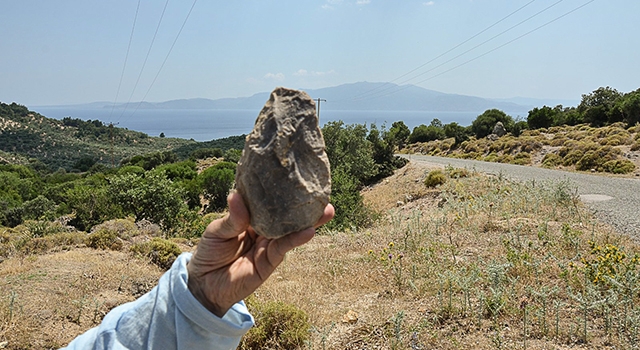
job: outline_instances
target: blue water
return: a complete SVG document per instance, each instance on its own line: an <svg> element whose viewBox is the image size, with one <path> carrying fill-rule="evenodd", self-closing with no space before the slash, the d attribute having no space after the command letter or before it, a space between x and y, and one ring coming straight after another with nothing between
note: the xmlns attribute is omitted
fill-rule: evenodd
<svg viewBox="0 0 640 350"><path fill-rule="evenodd" d="M203 141L238 135L247 134L251 131L259 110L200 110L178 109L140 109L133 114L129 111L122 115L120 111L116 110L112 113L110 108L33 107L33 110L49 118L61 119L65 117L77 118L84 120L99 120L107 124L111 122L122 128L143 132L151 136L157 136L164 132L166 137L173 137ZM411 130L422 123L428 125L432 119L437 118L444 124L455 122L464 126L469 125L483 111L475 112L441 112L419 111L351 111L321 110L320 117L320 125L327 122L341 120L346 124L368 124L375 123L379 127L386 123L387 130L394 121L403 121Z"/></svg>

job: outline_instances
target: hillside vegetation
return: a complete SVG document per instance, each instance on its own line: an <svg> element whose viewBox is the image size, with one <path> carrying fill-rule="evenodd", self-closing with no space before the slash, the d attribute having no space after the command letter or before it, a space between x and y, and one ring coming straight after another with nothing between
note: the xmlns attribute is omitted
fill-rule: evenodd
<svg viewBox="0 0 640 350"><path fill-rule="evenodd" d="M98 120L85 121L66 117L62 120L48 118L30 110L26 107L15 103L7 104L0 102L0 163L31 165L34 169L55 171L61 168L67 171L75 170L85 171L94 164L109 166L119 165L122 160L138 155L156 152L172 151L183 160L192 152L200 148L243 149L244 137L240 136L206 142L199 142L176 138L151 137L144 133L106 125Z"/></svg>
<svg viewBox="0 0 640 350"><path fill-rule="evenodd" d="M618 174L634 173L640 176L640 107L640 89L625 94L606 86L582 96L582 101L577 107L547 106L532 109L525 120L515 120L503 112L495 109L487 110L476 118L471 125L464 127L454 123L444 125L436 118L428 125L420 125L411 132L402 122L395 122L389 130L396 135L395 142L402 153L414 153L526 165L539 165L545 167Z"/></svg>
<svg viewBox="0 0 640 350"><path fill-rule="evenodd" d="M532 127L531 121L515 121L498 110L488 110L468 127L434 121L411 132L399 121L389 128L331 122L322 127L332 171L332 200L337 215L310 243L291 252L275 273L246 303L258 322L242 341L241 349L536 349L589 348L624 349L637 347L640 328L640 246L593 217L581 204L571 183L520 183L463 169L421 167L393 155L399 148L419 152L518 162L592 171L634 170L640 126L616 118L617 105L625 111L636 92L615 95L609 88L592 93L615 97L607 109L594 102L590 108L561 109L552 121L577 121ZM2 105L2 139L22 143L1 155L0 172L0 349L48 349L63 346L76 336L99 323L108 311L149 291L179 253L193 250L206 224L225 213L227 193L232 189L240 149L188 142L174 147L171 139L145 137L123 129L120 138L135 137L115 167L84 160L73 152L34 159L39 151L63 141L89 152L111 138L112 129L99 122L55 121L35 114L20 105ZM587 115L593 122L598 114L608 118L604 125L584 124ZM504 124L507 134L490 136L497 121ZM34 143L17 136L37 131ZM146 142L152 150L134 148ZM55 164L71 164L69 170Z"/></svg>
<svg viewBox="0 0 640 350"><path fill-rule="evenodd" d="M233 186L240 151L235 149L203 148L191 152L190 159L182 160L173 152L167 151L138 155L125 159L115 169L93 165L87 172L71 173L61 169L52 173L33 169L30 165L0 164L0 280L3 286L0 292L0 344L8 349L60 347L84 330L98 323L109 310L148 291L163 269L167 269L178 255L193 248L207 224L225 211L227 195ZM333 169L332 202L339 212L326 229L345 230L371 226L379 215L364 205L360 189L394 173L397 168L405 165L406 160L396 157L386 132L373 126L351 125L335 122L325 126L322 131L328 136L327 151Z"/></svg>

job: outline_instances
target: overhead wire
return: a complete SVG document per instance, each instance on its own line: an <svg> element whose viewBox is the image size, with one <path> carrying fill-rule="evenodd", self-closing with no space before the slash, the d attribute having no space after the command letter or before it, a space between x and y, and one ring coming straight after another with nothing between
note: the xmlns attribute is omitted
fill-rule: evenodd
<svg viewBox="0 0 640 350"><path fill-rule="evenodd" d="M532 0L507 15L479 32L460 43L439 55L433 58L427 62L396 78L377 87L370 90L356 95L351 98L356 99L361 95L365 95L372 92L391 84L408 75L418 70L442 57L458 48L477 37L504 21L536 1L537 0Z"/></svg>
<svg viewBox="0 0 640 350"><path fill-rule="evenodd" d="M160 17L157 25L151 42L148 49L144 60L136 81L134 85L133 89L126 104L125 104L119 117L119 119L122 118L130 103L136 90L145 67L149 57L158 33L160 27L166 11L169 1L170 0L166 0L165 4Z"/></svg>
<svg viewBox="0 0 640 350"><path fill-rule="evenodd" d="M556 21L569 15L574 12L575 12L597 0L591 0L557 17L533 29L486 52L462 63L430 77L426 79L420 81L415 84L417 85L440 76L465 65L498 50L499 49L512 43ZM377 98L386 96L394 94L403 90L409 87L409 84L404 86L400 86L397 90L384 95L377 96Z"/></svg>
<svg viewBox="0 0 640 350"><path fill-rule="evenodd" d="M185 26L198 0L194 0L194 1L187 15L170 48L152 82L143 97L140 101L131 115L132 117L136 113L140 106L146 98L148 94L154 85L156 81L167 61L173 49Z"/></svg>
<svg viewBox="0 0 640 350"><path fill-rule="evenodd" d="M565 0L558 0L558 1L532 15L512 26L484 41L461 53L452 58L449 59L444 62L421 73L403 81L399 84L404 84L415 79L435 70L453 61L482 46L507 33L519 26L525 23L547 11ZM393 88L398 88L398 85L393 85L391 87L370 96L362 97L358 99L354 98L351 100L364 100L377 97L378 93L390 90Z"/></svg>
<svg viewBox="0 0 640 350"><path fill-rule="evenodd" d="M119 82L116 94L109 116L110 121L118 99L123 79L128 60L128 58L130 51L132 41L136 25L140 6L141 0L138 0L136 10L132 27L126 53L124 62Z"/></svg>

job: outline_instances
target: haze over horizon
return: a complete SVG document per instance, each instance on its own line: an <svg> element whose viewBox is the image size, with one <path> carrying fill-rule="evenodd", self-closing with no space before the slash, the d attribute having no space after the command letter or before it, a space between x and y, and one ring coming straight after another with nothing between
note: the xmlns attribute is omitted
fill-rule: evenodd
<svg viewBox="0 0 640 350"><path fill-rule="evenodd" d="M267 2L256 0L218 3L194 2L113 1L108 3L88 3L78 0L62 0L55 2L7 2L0 13L0 40L3 50L0 60L0 101L32 105L54 105L87 103L97 101L165 101L179 99L244 97L271 90L276 86L315 89L362 81L413 84L429 90L487 98L525 97L542 99L575 100L601 86L610 86L624 92L640 88L640 71L635 67L640 60L639 22L634 18L640 11L640 2L629 0L600 1L586 0L478 0L438 1L328 0ZM386 93L384 89L358 97L374 99Z"/></svg>

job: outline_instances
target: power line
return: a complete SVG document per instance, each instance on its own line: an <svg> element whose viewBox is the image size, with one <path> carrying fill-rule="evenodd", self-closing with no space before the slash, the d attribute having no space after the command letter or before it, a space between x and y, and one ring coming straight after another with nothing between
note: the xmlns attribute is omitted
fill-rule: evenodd
<svg viewBox="0 0 640 350"><path fill-rule="evenodd" d="M403 84L424 75L441 67L466 54L487 43L492 41L497 38L523 24L545 12L555 6L564 1L565 0L559 0L554 3L512 26L488 39L482 42L450 59L415 76L411 78L404 80L399 84ZM378 97L380 96L367 96L369 97L360 98L361 100L371 98ZM381 92L390 90L391 89L386 89Z"/></svg>
<svg viewBox="0 0 640 350"><path fill-rule="evenodd" d="M499 46L471 59L449 69L425 79L418 82L416 84L420 84L427 81L440 76L458 68L487 55L524 37L558 20L567 16L572 13L577 11L582 8L597 0L591 0L579 6L529 31ZM400 87L400 88L385 95L377 96L377 98L394 94L407 88L409 85Z"/></svg>
<svg viewBox="0 0 640 350"><path fill-rule="evenodd" d="M157 25L150 45L147 52L135 84L127 102L124 107L120 115L119 119L122 117L129 105L137 87L149 57L150 53L152 49L156 38L166 10L169 0L166 0L165 4Z"/></svg>
<svg viewBox="0 0 640 350"><path fill-rule="evenodd" d="M137 20L141 0L138 0L137 6L134 19L132 28L128 44L126 53L123 67L117 90L116 96L111 109L109 116L109 120L111 120L111 117L118 99L126 67L130 50L131 45L134 32Z"/></svg>
<svg viewBox="0 0 640 350"><path fill-rule="evenodd" d="M170 55L176 43L186 24L198 0L194 0L194 1L184 21L171 46L151 84L143 97L136 107L134 111L131 115L135 114L142 103L146 98L151 89L155 83Z"/></svg>
<svg viewBox="0 0 640 350"><path fill-rule="evenodd" d="M366 95L370 93L386 86L418 70L440 58L458 48L492 28L510 17L523 9L537 0L532 0L527 3L491 25L455 46L425 63L410 71L394 79L368 91L358 94L351 98L356 99L362 95Z"/></svg>

